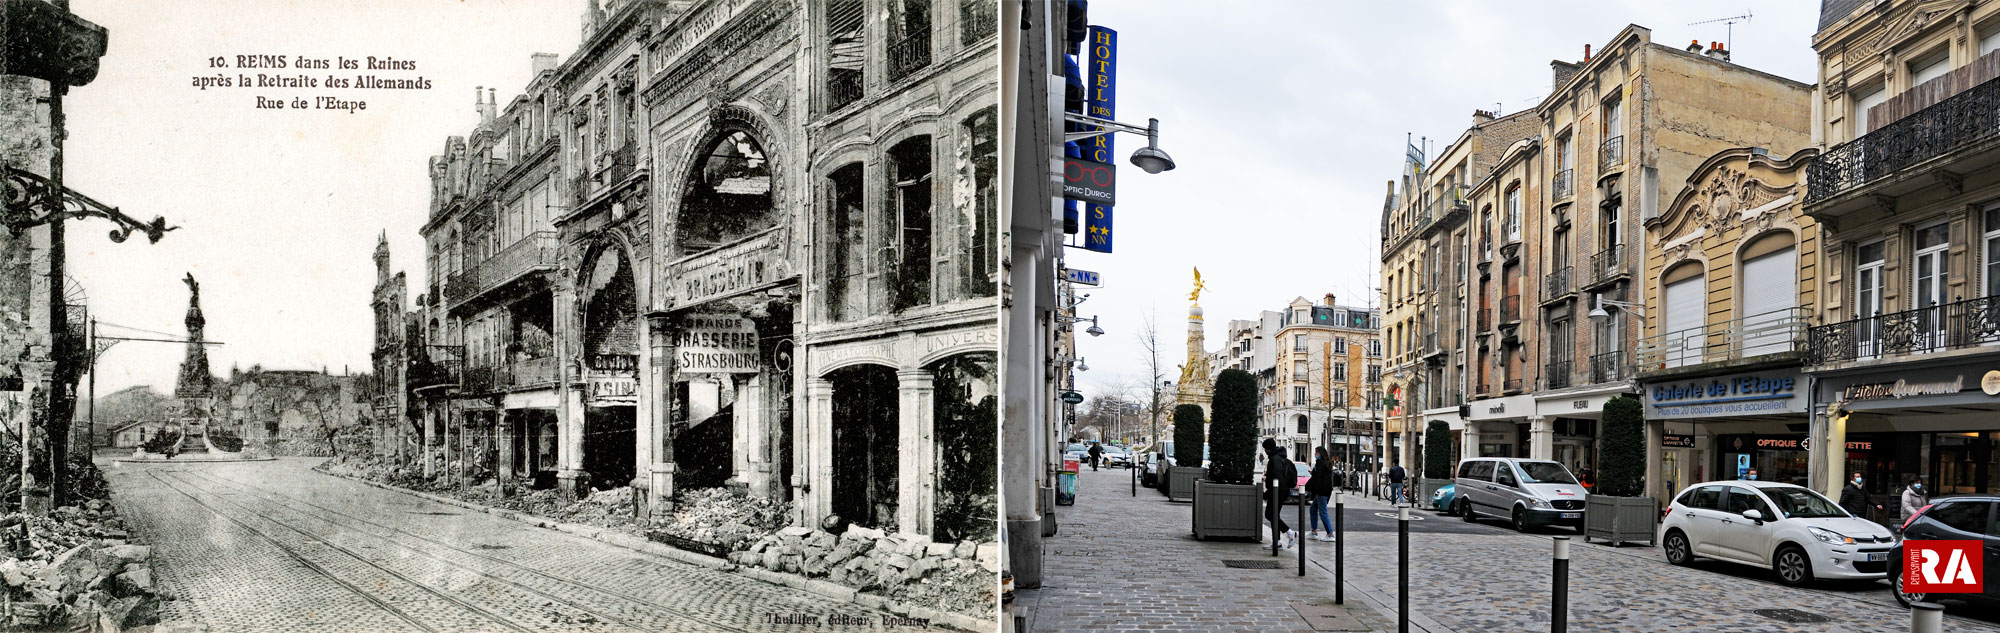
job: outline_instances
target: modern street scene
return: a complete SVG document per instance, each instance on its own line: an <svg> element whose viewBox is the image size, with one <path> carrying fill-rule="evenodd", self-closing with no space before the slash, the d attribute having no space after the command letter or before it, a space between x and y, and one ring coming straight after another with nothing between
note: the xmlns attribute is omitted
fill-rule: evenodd
<svg viewBox="0 0 2000 633"><path fill-rule="evenodd" d="M1223 12L1195 1L1033 0L1002 9L1023 44L1001 64L1013 95L1010 272L1002 433L1003 628L1015 631L2000 631L2000 498L2000 241L2000 8L1986 3L1840 0L1746 3L1555 2L1350 4L1279 0Z"/></svg>
<svg viewBox="0 0 2000 633"><path fill-rule="evenodd" d="M0 259L0 631L618 631L997 630L1002 542L998 518L1000 227L999 3L926 0L612 0L298 3L0 0L0 159L5 185Z"/></svg>

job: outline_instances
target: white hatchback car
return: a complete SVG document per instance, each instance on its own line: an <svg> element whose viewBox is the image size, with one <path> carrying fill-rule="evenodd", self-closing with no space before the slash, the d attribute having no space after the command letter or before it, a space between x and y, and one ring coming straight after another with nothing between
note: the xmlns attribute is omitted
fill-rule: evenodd
<svg viewBox="0 0 2000 633"><path fill-rule="evenodd" d="M1773 569L1783 583L1799 587L1817 579L1877 579L1886 577L1896 539L1885 526L1853 516L1827 498L1802 486L1764 481L1724 481L1691 485L1674 498L1662 527L1662 543L1669 563L1685 566L1698 556Z"/></svg>

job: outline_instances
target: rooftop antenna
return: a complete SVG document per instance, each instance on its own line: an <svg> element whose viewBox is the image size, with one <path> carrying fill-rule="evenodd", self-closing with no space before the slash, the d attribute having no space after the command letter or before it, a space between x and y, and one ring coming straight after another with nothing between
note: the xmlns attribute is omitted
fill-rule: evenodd
<svg viewBox="0 0 2000 633"><path fill-rule="evenodd" d="M1733 25L1739 21L1744 22L1750 21L1753 16L1750 10L1746 9L1745 14L1737 16L1700 21L1687 24L1690 26L1722 22L1726 27L1725 50L1733 50Z"/></svg>

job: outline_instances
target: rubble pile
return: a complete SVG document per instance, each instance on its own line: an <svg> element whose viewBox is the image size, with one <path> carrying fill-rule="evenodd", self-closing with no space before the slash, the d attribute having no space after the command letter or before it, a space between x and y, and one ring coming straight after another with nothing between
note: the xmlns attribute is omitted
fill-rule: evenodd
<svg viewBox="0 0 2000 633"><path fill-rule="evenodd" d="M484 498L473 500L491 503L497 507L563 522L618 529L623 532L636 534L635 515L631 487L620 487L593 492L587 499L579 501L557 489L518 491L515 496L495 499Z"/></svg>
<svg viewBox="0 0 2000 633"><path fill-rule="evenodd" d="M791 508L788 503L764 498L751 498L723 488L707 488L682 493L673 514L664 517L647 535L659 540L656 535L672 536L714 546L724 551L740 551L785 525Z"/></svg>
<svg viewBox="0 0 2000 633"><path fill-rule="evenodd" d="M5 617L4 628L12 630L89 630L116 632L158 622L159 599L152 578L150 546L129 543L130 536L116 510L105 500L91 499L80 506L61 506L45 518L13 513L0 518L0 534L4 534L9 557L0 562L0 582L4 582L7 599L0 615Z"/></svg>
<svg viewBox="0 0 2000 633"><path fill-rule="evenodd" d="M926 536L901 534L863 527L851 527L839 534L794 525L762 538L745 549L729 554L732 563L819 578L867 593L877 594L909 604L930 606L951 612L991 615L996 601L995 575L998 570L998 542L931 543Z"/></svg>

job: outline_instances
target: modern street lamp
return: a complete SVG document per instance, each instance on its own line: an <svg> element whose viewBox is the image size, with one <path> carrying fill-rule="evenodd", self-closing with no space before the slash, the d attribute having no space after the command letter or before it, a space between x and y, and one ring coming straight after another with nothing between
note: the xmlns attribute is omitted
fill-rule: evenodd
<svg viewBox="0 0 2000 633"><path fill-rule="evenodd" d="M1601 323L1611 318L1611 314L1606 310L1606 306L1618 309L1622 312L1636 311L1645 309L1642 304L1604 299L1601 294L1594 294L1596 306L1588 313L1588 317L1597 322Z"/></svg>
<svg viewBox="0 0 2000 633"><path fill-rule="evenodd" d="M1064 122L1101 127L1096 130L1083 132L1067 133L1064 140L1071 142L1113 132L1123 132L1147 136L1148 145L1134 151L1128 161L1152 175L1175 169L1176 164L1168 154L1158 148L1159 126L1158 118L1149 119L1149 124L1145 127L1104 119L1100 119L1075 113L1065 113Z"/></svg>

